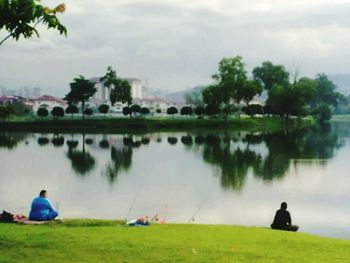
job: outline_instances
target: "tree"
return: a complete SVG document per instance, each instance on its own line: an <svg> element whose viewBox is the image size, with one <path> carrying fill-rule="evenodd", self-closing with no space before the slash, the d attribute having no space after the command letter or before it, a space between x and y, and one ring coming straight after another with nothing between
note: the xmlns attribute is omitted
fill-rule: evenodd
<svg viewBox="0 0 350 263"><path fill-rule="evenodd" d="M131 91L131 87L128 81L124 80L120 80L118 79L115 83L113 88L111 89L110 98L112 104L113 106L115 102L118 102L127 103L129 106L132 102Z"/></svg>
<svg viewBox="0 0 350 263"><path fill-rule="evenodd" d="M32 110L32 108L21 101L16 101L11 104L11 106L15 115L20 116L28 115Z"/></svg>
<svg viewBox="0 0 350 263"><path fill-rule="evenodd" d="M3 122L4 121L9 118L12 113L13 115L13 112L11 108L10 106L9 108L9 104L8 106L0 106L0 118Z"/></svg>
<svg viewBox="0 0 350 263"><path fill-rule="evenodd" d="M244 83L241 87L237 92L237 99L240 100L238 101L243 100L246 105L249 116L250 114L250 104L249 104L256 95L260 95L262 91L262 89L258 81L252 80L248 80L244 82Z"/></svg>
<svg viewBox="0 0 350 263"><path fill-rule="evenodd" d="M261 66L255 67L253 70L253 76L255 80L259 81L265 90L271 90L274 85L279 85L283 86L289 83L289 74L286 70L283 65L275 65L269 61L264 61Z"/></svg>
<svg viewBox="0 0 350 263"><path fill-rule="evenodd" d="M332 116L332 111L329 105L329 104L324 103L320 103L315 111L317 120L322 124L323 123L330 120Z"/></svg>
<svg viewBox="0 0 350 263"><path fill-rule="evenodd" d="M219 72L212 77L217 81L218 81L222 100L225 105L230 104L230 100L233 98L238 104L241 99L239 92L244 84L247 78L246 73L245 66L240 56L236 56L231 58L223 58L219 63Z"/></svg>
<svg viewBox="0 0 350 263"><path fill-rule="evenodd" d="M213 84L208 86L202 91L202 95L204 103L208 105L216 105L219 107L224 101L223 94L221 91L221 86L218 84Z"/></svg>
<svg viewBox="0 0 350 263"><path fill-rule="evenodd" d="M131 87L128 81L117 77L117 74L115 70L110 66L107 68L107 72L105 76L104 76L99 80L103 81L103 85L109 89L110 99L112 105L113 105L117 102L128 103L126 104L130 105L132 101L131 92Z"/></svg>
<svg viewBox="0 0 350 263"><path fill-rule="evenodd" d="M337 101L339 96L336 92L336 85L330 80L326 74L321 73L317 75L316 80L317 89L317 93L314 103L313 101L313 105L317 108L318 104L325 103L332 106L337 106Z"/></svg>
<svg viewBox="0 0 350 263"><path fill-rule="evenodd" d="M37 115L41 117L47 117L49 113L47 109L43 107L40 107L37 112Z"/></svg>
<svg viewBox="0 0 350 263"><path fill-rule="evenodd" d="M194 111L196 115L200 116L204 114L205 112L205 111L204 107L200 106L197 106Z"/></svg>
<svg viewBox="0 0 350 263"><path fill-rule="evenodd" d="M58 30L61 35L67 35L67 30L60 22L56 15L58 13L63 13L65 10L65 5L61 4L53 8L45 7L39 4L40 0L0 0L0 31L4 29L8 34L5 38L0 41L1 46L7 39L12 38L17 41L21 36L28 38L35 34L39 38L39 33L36 27L40 24L47 25L48 29L53 28Z"/></svg>
<svg viewBox="0 0 350 263"><path fill-rule="evenodd" d="M98 109L100 113L104 114L104 116L107 112L108 113L110 107L108 107L110 106L106 104L103 104L99 105Z"/></svg>
<svg viewBox="0 0 350 263"><path fill-rule="evenodd" d="M316 93L316 86L314 81L306 78L302 78L297 82L293 84L289 84L284 86L278 85L273 86L269 92L269 96L265 104L270 107L271 112L287 118L291 115L298 116L302 116L307 114L306 106L313 100Z"/></svg>
<svg viewBox="0 0 350 263"><path fill-rule="evenodd" d="M72 104L71 104L66 108L65 113L67 114L71 114L72 118L74 113L75 114L79 112L79 110L77 106Z"/></svg>
<svg viewBox="0 0 350 263"><path fill-rule="evenodd" d="M172 106L167 109L167 114L170 115L174 115L178 113L178 109L176 107Z"/></svg>
<svg viewBox="0 0 350 263"><path fill-rule="evenodd" d="M185 106L181 108L180 113L182 115L192 115L193 111L191 107L187 106Z"/></svg>
<svg viewBox="0 0 350 263"><path fill-rule="evenodd" d="M206 87L200 86L198 86L185 93L184 96L186 104L190 105L199 106L203 106L204 104L202 94L202 90Z"/></svg>
<svg viewBox="0 0 350 263"><path fill-rule="evenodd" d="M146 115L146 114L150 114L150 109L147 107L142 107L141 110L141 114Z"/></svg>
<svg viewBox="0 0 350 263"><path fill-rule="evenodd" d="M56 106L56 107L53 108L51 112L52 116L57 117L55 118L62 117L64 116L64 109L61 107Z"/></svg>
<svg viewBox="0 0 350 263"><path fill-rule="evenodd" d="M68 101L69 104L80 102L81 102L82 107L83 119L85 119L85 102L87 101L95 94L96 90L94 83L86 79L82 76L79 77L74 79L74 80L71 84L70 82L70 87L71 91L65 96L64 100Z"/></svg>

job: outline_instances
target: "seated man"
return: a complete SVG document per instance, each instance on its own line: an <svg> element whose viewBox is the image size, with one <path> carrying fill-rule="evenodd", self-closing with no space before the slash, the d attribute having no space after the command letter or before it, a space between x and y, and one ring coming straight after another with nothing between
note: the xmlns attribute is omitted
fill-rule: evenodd
<svg viewBox="0 0 350 263"><path fill-rule="evenodd" d="M49 221L54 219L58 216L58 212L53 209L51 204L49 200L47 198L47 192L46 190L42 190L39 195L39 197L36 197L33 201L31 206L31 210L29 216L29 220L38 221Z"/></svg>
<svg viewBox="0 0 350 263"><path fill-rule="evenodd" d="M292 231L297 231L299 227L297 226L293 226L290 214L286 209L287 209L287 204L286 202L282 202L281 205L281 209L277 210L274 219L273 223L271 224L271 228L274 229Z"/></svg>

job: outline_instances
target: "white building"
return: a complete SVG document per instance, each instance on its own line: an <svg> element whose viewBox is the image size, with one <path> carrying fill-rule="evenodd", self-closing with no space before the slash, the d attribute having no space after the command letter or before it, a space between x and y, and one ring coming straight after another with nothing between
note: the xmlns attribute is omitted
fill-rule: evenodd
<svg viewBox="0 0 350 263"><path fill-rule="evenodd" d="M47 95L44 95L35 99L30 100L31 105L33 109L33 112L37 112L37 110L41 107L43 107L50 111L55 107L57 106L62 107L65 109L67 106L68 105L66 101L62 100L62 99Z"/></svg>
<svg viewBox="0 0 350 263"><path fill-rule="evenodd" d="M139 80L141 79L131 78L124 78L122 79L128 81L131 87L131 96L133 100L136 99L142 99L144 91L147 85L147 81ZM102 101L105 103L109 103L110 102L109 98L110 92L108 88L104 86L102 81L100 81L100 78L96 77L89 80L95 83L96 92L93 98L97 100Z"/></svg>

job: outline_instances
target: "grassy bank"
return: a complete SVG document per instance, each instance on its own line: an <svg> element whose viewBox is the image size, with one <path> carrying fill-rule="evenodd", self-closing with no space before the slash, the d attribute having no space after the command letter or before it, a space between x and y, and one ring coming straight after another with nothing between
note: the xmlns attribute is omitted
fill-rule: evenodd
<svg viewBox="0 0 350 263"><path fill-rule="evenodd" d="M257 118L244 117L240 118L231 118L226 120L220 119L173 118L113 118L89 119L85 120L77 119L72 119L54 120L50 119L44 120L38 119L16 120L5 122L0 124L0 130L5 131L17 131L40 132L87 132L91 133L98 132L126 132L145 131L149 132L154 131L180 130L203 129L232 129L258 131L271 132L288 129L301 128L312 124L312 119L292 119L286 120L282 118L271 117Z"/></svg>
<svg viewBox="0 0 350 263"><path fill-rule="evenodd" d="M233 226L195 225L153 225L149 227L125 227L110 221L82 220L73 220L58 224L35 226L24 226L12 224L0 224L0 262L7 262L348 262L350 255L350 241L323 238L299 233L292 233L274 230Z"/></svg>
<svg viewBox="0 0 350 263"><path fill-rule="evenodd" d="M350 114L344 114L340 115L333 115L331 121L332 122L350 122Z"/></svg>

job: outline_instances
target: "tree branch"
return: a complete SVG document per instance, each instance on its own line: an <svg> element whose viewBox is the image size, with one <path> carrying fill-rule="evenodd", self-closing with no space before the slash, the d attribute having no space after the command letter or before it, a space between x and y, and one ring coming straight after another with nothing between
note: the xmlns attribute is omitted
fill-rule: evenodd
<svg viewBox="0 0 350 263"><path fill-rule="evenodd" d="M0 46L7 40L7 39L11 37L13 33L11 31L11 33L2 40L1 39Z"/></svg>

